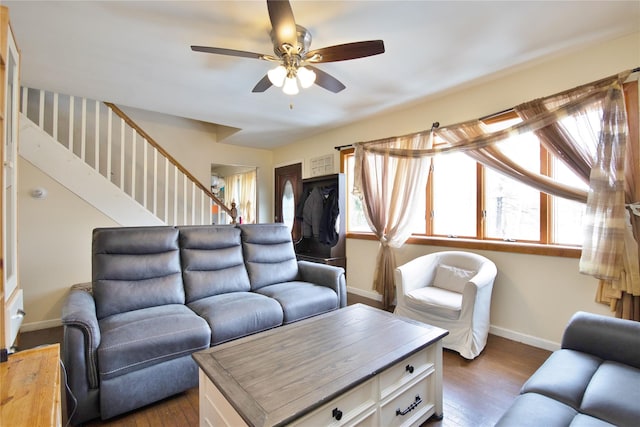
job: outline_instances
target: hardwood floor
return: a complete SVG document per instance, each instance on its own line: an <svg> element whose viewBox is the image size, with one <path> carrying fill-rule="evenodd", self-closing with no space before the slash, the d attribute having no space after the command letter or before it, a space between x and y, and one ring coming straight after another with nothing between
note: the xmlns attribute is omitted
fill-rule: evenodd
<svg viewBox="0 0 640 427"><path fill-rule="evenodd" d="M443 356L444 419L440 421L429 420L421 427L476 427L493 426L517 395L520 388L526 380L545 360L551 352L495 336L490 335L487 346L480 356L471 361L464 359L454 352L445 350ZM133 412L107 421L93 421L85 425L89 427L107 426L111 427L164 426L169 427L198 426L198 390L195 388ZM25 333L20 335L20 350L47 343L62 342L62 328L52 328L47 330Z"/></svg>

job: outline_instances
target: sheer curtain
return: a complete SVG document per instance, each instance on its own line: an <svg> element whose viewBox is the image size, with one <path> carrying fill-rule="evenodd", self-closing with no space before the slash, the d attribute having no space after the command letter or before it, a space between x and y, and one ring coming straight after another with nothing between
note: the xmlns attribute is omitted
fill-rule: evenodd
<svg viewBox="0 0 640 427"><path fill-rule="evenodd" d="M234 202L241 218L243 223L255 223L256 219L256 171L254 170L249 172L232 175L225 177L226 186L225 191L225 196L229 203Z"/></svg>
<svg viewBox="0 0 640 427"><path fill-rule="evenodd" d="M383 296L383 305L386 309L394 300L395 288L393 276L396 265L395 257L392 248L401 247L411 235L411 225L414 215L425 215L415 208L416 201L424 196L431 159L425 156L413 157L403 157L391 155L392 150L414 150L427 149L432 146L432 134L428 132L402 137L385 139L365 144L355 144L355 164L354 193L360 196L364 202L364 213L370 228L374 232L380 243L374 275L374 289Z"/></svg>
<svg viewBox="0 0 640 427"><path fill-rule="evenodd" d="M365 156L358 152L390 158L416 161L446 152L462 151L488 167L549 194L587 203L583 250L580 262L580 272L600 279L611 286L640 297L640 281L636 280L638 266L637 245L626 223L624 189L625 154L628 128L624 93L621 85L629 75L629 71L558 94L526 103L514 108L523 121L507 129L491 133L479 119L431 131L447 142L445 146L433 148L418 147L404 148L392 144L387 140L356 144L356 181L360 172L384 178L383 164L365 163ZM589 184L588 192L560 184L552 179L522 167L501 152L495 144L527 132L535 132L544 145ZM375 180L362 181L361 193L365 210L369 210L371 204L377 204L375 191L366 187L379 185ZM382 285L376 281L376 288L386 287L386 295L392 292L389 288L394 287L392 276L388 276ZM379 224L371 227L380 239ZM627 169L636 169L640 167L636 161ZM377 273L375 280L384 280ZM422 138L426 139L425 133L420 133ZM428 169L423 169L424 176Z"/></svg>

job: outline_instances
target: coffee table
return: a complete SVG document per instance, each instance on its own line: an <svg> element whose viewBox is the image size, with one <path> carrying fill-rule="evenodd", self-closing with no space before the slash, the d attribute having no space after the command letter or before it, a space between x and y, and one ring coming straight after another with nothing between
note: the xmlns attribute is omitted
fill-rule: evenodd
<svg viewBox="0 0 640 427"><path fill-rule="evenodd" d="M290 425L323 426L327 425L398 426L419 425L431 416L442 417L442 339L449 331L421 323L361 304L355 304L347 307L197 352L193 356L200 368L200 426L271 426Z"/></svg>

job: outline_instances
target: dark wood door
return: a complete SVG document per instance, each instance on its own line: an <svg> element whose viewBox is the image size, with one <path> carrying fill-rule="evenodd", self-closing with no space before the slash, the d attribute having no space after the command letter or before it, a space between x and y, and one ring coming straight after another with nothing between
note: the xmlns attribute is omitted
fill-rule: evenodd
<svg viewBox="0 0 640 427"><path fill-rule="evenodd" d="M296 217L295 212L302 194L302 165L300 163L280 167L275 169L275 189L274 212L275 216L274 221L286 223L291 226L292 237L294 241L298 241L301 237L301 223Z"/></svg>

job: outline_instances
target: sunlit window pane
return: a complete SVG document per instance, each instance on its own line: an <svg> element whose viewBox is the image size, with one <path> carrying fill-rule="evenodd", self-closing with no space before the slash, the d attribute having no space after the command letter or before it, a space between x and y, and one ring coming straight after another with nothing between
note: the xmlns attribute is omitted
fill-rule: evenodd
<svg viewBox="0 0 640 427"><path fill-rule="evenodd" d="M582 230L582 219L585 212L586 204L573 201L558 197L552 197L552 243L567 245L581 245L583 237ZM553 161L554 178L563 183L586 190L589 186L581 180L562 162L555 157Z"/></svg>
<svg viewBox="0 0 640 427"><path fill-rule="evenodd" d="M414 199L413 215L411 219L410 229L413 234L426 234L426 188L421 189L422 194ZM428 170L423 172L428 174Z"/></svg>
<svg viewBox="0 0 640 427"><path fill-rule="evenodd" d="M434 209L433 218L433 234L438 235L468 237L476 237L476 212L477 200L476 177L476 162L463 153L455 153L446 155L437 156L433 162L434 172L432 176L433 200Z"/></svg>
<svg viewBox="0 0 640 427"><path fill-rule="evenodd" d="M485 232L487 237L508 240L540 240L540 192L492 170L486 167L485 176ZM532 171L540 171L540 149L538 140L532 135L523 135L499 144L499 149L505 154L524 167Z"/></svg>
<svg viewBox="0 0 640 427"><path fill-rule="evenodd" d="M356 232L370 232L371 230L366 220L362 203L360 199L353 194L354 177L355 155L350 155L346 157L347 167L346 181L347 189L347 219L348 217L347 231Z"/></svg>

